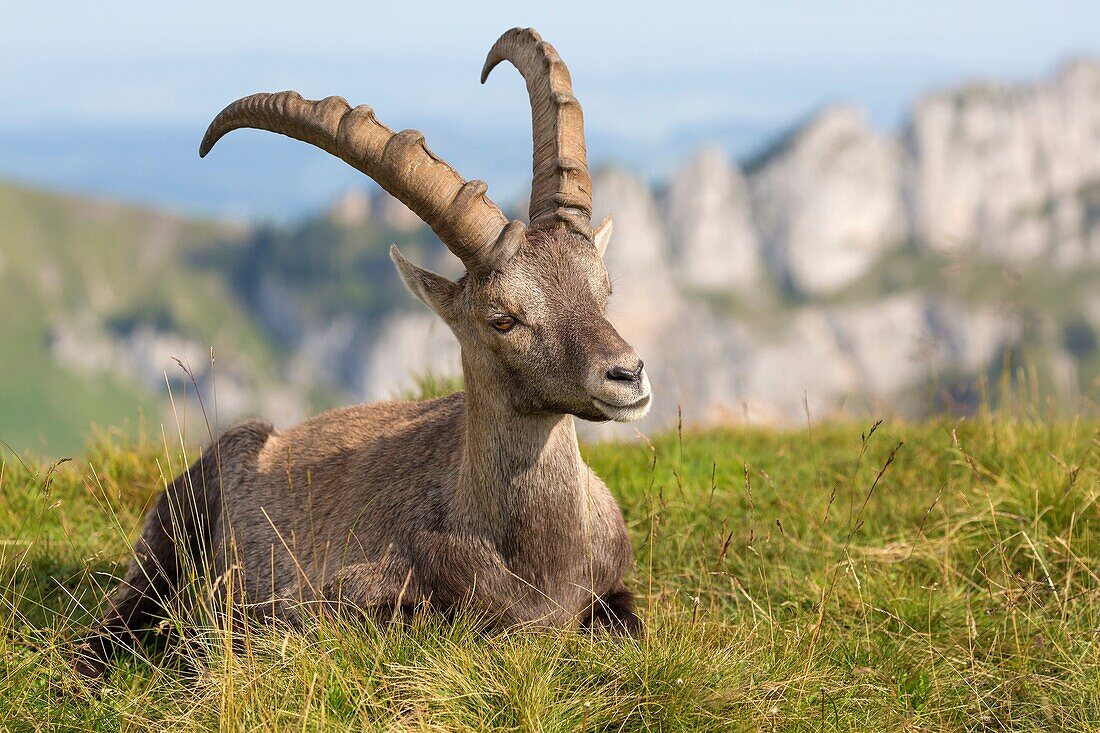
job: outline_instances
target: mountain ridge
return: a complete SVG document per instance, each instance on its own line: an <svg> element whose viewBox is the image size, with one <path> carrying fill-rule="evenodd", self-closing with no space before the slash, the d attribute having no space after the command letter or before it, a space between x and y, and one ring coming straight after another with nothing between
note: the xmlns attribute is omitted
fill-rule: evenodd
<svg viewBox="0 0 1100 733"><path fill-rule="evenodd" d="M742 170L721 148L705 147L656 187L621 166L595 170L595 215L614 214L617 230L606 259L617 289L609 315L649 363L657 393L653 414L638 429L735 421L790 423L823 416L973 410L1002 373L1030 369L1047 405L1066 410L1095 409L1100 375L1100 63L1080 60L1043 82L947 89L921 96L901 134L891 136L873 128L857 108L822 107L754 168ZM180 353L197 368L200 387L217 386L224 419L262 413L283 425L331 404L398 397L413 388L418 378L459 372L458 349L445 327L402 292L384 251L394 241L423 265L457 277L462 268L406 208L379 191L352 190L334 201L329 211L293 224L240 228L74 198L50 197L0 186L0 210L10 225L0 238L0 286L24 291L8 304L13 313L34 303L42 315L24 317L19 337L4 336L60 381L104 379L143 408L167 415L158 387ZM16 404L10 383L46 402L49 385L30 378L8 354L8 370L21 378L0 379L0 399ZM588 435L631 437L633 427L589 426ZM51 406L51 420L76 422L96 412L90 407L70 416ZM0 418L0 436L21 434L15 420ZM202 366L212 343L220 372ZM18 408L34 415L33 398Z"/></svg>

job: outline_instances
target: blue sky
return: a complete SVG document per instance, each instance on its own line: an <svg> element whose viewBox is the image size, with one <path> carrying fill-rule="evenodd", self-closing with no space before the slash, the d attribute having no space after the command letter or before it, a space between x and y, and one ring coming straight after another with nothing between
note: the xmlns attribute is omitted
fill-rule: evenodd
<svg viewBox="0 0 1100 733"><path fill-rule="evenodd" d="M515 25L533 25L556 46L570 66L576 90L585 107L593 158L622 159L654 176L687 148L713 136L740 156L824 102L845 101L863 106L878 126L896 126L914 97L924 90L975 78L1032 79L1051 72L1061 60L1076 54L1100 55L1100 5L1081 2L1012 3L966 2L673 3L644 0L630 3L344 2L318 4L247 1L218 3L82 2L9 3L0 16L0 174L126 196L126 170L95 171L156 131L166 134L164 186L142 183L139 190L172 205L171 176L185 161L183 139L197 141L210 118L228 101L253 91L295 88L311 98L340 93L354 103L370 103L390 127L419 127L439 154L474 164L489 155L489 170L512 182L525 170L526 160L518 150L530 124L522 84L513 70L501 68L483 88L477 78L485 52L501 31ZM45 140L66 149L54 159L34 146ZM190 186L202 187L203 168L181 173ZM249 142L264 154L283 154L284 148ZM334 188L336 172L319 177Z"/></svg>

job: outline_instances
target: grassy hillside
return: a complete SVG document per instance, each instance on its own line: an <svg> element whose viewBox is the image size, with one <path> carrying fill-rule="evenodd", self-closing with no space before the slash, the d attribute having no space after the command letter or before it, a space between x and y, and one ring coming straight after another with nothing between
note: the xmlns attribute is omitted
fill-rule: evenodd
<svg viewBox="0 0 1100 733"><path fill-rule="evenodd" d="M395 241L410 255L430 262L441 254L440 246L426 246L425 230L395 232L379 222L340 224L322 215L292 227L252 229L180 217L150 209L0 184L0 391L0 439L19 452L30 450L40 455L72 454L85 444L91 424L118 426L129 435L144 421L155 426L169 413L169 402L159 373L138 380L117 362L131 357L120 345L137 327L216 351L224 372L229 363L254 403L243 414L266 412L260 399L275 382L306 408L326 407L333 402L333 385L289 383L285 371L303 333L346 315L361 323L410 302L392 270L387 247ZM74 335L67 351L55 347L58 331ZM171 362L155 364L187 382ZM122 355L104 366L103 351ZM265 294L264 284L277 286L279 295Z"/></svg>
<svg viewBox="0 0 1100 733"><path fill-rule="evenodd" d="M135 426L143 416L160 417L163 401L110 373L89 373L85 365L61 363L50 351L51 332L58 323L71 322L120 328L136 319L153 320L209 344L224 345L255 360L258 374L269 351L265 338L230 293L224 276L195 266L192 261L210 249L231 248L242 233L227 226L189 220L137 207L39 192L0 183L0 343L0 439L13 446L55 454L77 450L85 442L90 424Z"/></svg>
<svg viewBox="0 0 1100 733"><path fill-rule="evenodd" d="M429 618L392 630L327 623L302 633L256 628L235 648L217 628L184 626L186 635L124 659L106 687L85 689L67 671L64 649L100 606L102 587L120 572L143 506L183 460L152 443L103 444L59 468L6 461L0 469L0 718L15 731L50 727L77 730L288 730L886 730L1094 730L1100 715L1100 649L1094 639L1100 624L1100 425L1000 419L872 426L834 424L788 433L746 430L663 436L647 444L588 446L586 456L621 499L638 558L634 576L649 634L640 642L551 633L480 634L465 625L439 627Z"/></svg>

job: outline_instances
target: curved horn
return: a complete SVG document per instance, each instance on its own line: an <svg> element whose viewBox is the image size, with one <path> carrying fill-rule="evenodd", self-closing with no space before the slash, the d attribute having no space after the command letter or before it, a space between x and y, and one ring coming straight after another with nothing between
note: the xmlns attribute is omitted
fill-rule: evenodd
<svg viewBox="0 0 1100 733"><path fill-rule="evenodd" d="M587 165L582 108L573 93L569 71L552 45L542 40L536 30L515 28L503 33L489 52L481 76L482 84L499 61L508 60L517 68L525 80L532 109L533 133L533 177L529 215L531 228L551 226L560 221L587 236L591 237L592 187Z"/></svg>
<svg viewBox="0 0 1100 733"><path fill-rule="evenodd" d="M340 158L376 181L379 185L406 205L431 227L448 248L472 271L492 270L513 253L523 229L522 223L508 221L499 208L485 195L487 187L481 180L465 181L454 169L426 148L422 134L412 129L396 133L377 120L372 109L364 104L353 109L343 98L329 97L320 101L305 100L297 92L288 91L275 94L255 94L228 105L211 123L200 145L199 155L204 158L222 136L235 129L252 128L275 132L312 144Z"/></svg>

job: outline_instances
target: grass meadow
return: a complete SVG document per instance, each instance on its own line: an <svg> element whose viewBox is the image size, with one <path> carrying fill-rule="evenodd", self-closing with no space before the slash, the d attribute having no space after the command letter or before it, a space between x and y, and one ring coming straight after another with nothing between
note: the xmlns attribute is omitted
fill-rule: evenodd
<svg viewBox="0 0 1100 733"><path fill-rule="evenodd" d="M1100 426L1089 422L985 416L961 421L830 423L785 432L754 428L672 433L637 443L585 445L587 458L620 498L638 557L633 579L648 632L642 642L576 634L519 631L485 634L469 623L442 625L424 617L391 629L326 620L303 632L256 626L235 642L216 620L166 619L164 635L121 659L107 683L89 687L69 671L68 651L101 606L104 593L121 573L144 508L188 459L166 442L100 435L80 457L55 465L7 455L0 466L0 728L7 730L141 731L240 730L553 731L789 731L1090 730L1100 725Z"/></svg>

